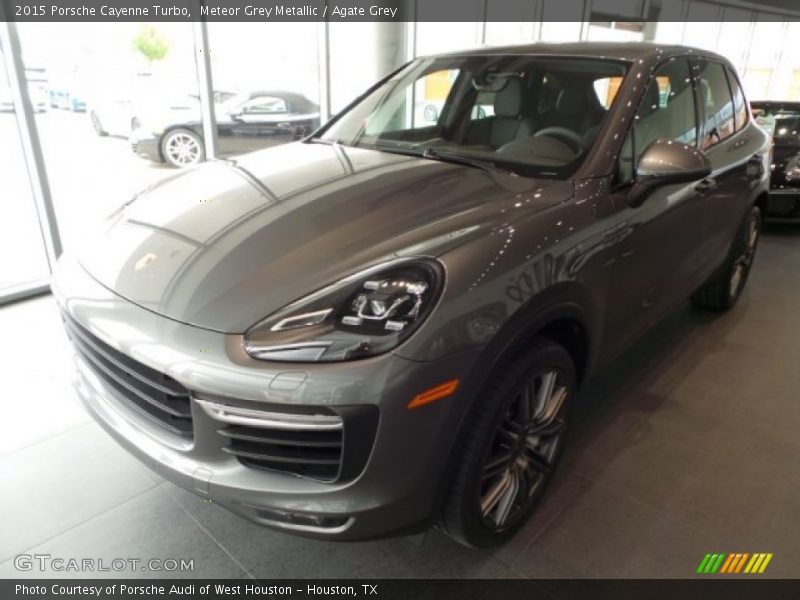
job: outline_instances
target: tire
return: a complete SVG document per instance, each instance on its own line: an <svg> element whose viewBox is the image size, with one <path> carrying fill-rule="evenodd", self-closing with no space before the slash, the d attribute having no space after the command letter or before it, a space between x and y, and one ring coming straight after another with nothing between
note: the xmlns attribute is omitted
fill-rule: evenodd
<svg viewBox="0 0 800 600"><path fill-rule="evenodd" d="M106 136L109 134L104 129L101 122L99 117L94 110L90 114L91 123L95 132L99 136Z"/></svg>
<svg viewBox="0 0 800 600"><path fill-rule="evenodd" d="M503 543L511 537L531 516L549 481L562 452L569 404L576 390L576 376L574 364L568 352L561 346L546 338L536 337L524 354L499 368L491 377L466 426L457 466L442 511L440 525L451 537L469 547L487 547ZM519 433L523 431L529 432L524 438ZM543 432L534 438L535 431Z"/></svg>
<svg viewBox="0 0 800 600"><path fill-rule="evenodd" d="M195 133L189 129L181 128L177 128L167 132L163 137L160 144L162 157L166 163L173 167L182 168L193 166L203 160L204 156L204 147L202 139Z"/></svg>
<svg viewBox="0 0 800 600"><path fill-rule="evenodd" d="M762 223L761 211L757 206L753 206L748 213L739 230L729 256L715 274L692 295L692 302L700 308L718 311L724 311L733 307L739 299L747 281L755 256L760 235Z"/></svg>

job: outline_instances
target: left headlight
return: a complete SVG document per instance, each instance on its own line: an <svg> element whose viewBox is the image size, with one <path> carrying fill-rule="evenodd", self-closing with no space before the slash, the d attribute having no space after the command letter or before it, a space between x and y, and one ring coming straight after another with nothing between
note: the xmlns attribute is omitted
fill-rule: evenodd
<svg viewBox="0 0 800 600"><path fill-rule="evenodd" d="M244 337L245 350L251 357L262 360L296 362L322 362L343 361L369 357L384 353L398 346L422 324L437 302L444 284L444 269L437 261L424 259L403 260L380 264L355 274L295 302L271 315L248 330Z"/></svg>

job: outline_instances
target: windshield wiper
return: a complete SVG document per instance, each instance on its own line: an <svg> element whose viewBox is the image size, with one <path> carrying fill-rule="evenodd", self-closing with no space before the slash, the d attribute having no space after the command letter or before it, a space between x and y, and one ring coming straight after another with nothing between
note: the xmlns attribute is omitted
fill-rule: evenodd
<svg viewBox="0 0 800 600"><path fill-rule="evenodd" d="M333 146L341 146L346 145L342 140L338 139L330 139L318 137L311 137L306 140L306 143L315 143Z"/></svg>
<svg viewBox="0 0 800 600"><path fill-rule="evenodd" d="M499 170L508 171L507 169L500 169L494 162L466 156L458 154L454 154L437 150L429 147L424 150L420 155L423 158L475 167L490 172L495 172Z"/></svg>

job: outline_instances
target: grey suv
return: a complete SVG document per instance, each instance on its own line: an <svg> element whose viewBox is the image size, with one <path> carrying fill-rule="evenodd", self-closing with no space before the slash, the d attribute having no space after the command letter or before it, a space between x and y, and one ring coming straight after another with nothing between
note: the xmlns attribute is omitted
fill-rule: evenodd
<svg viewBox="0 0 800 600"><path fill-rule="evenodd" d="M464 544L483 546L506 541L532 513L562 453L568 410L582 381L690 296L701 308L728 309L742 293L756 248L768 183L767 136L754 125L737 76L727 60L700 50L655 45L598 43L495 48L417 59L389 75L313 135L295 143L197 167L147 189L109 218L79 254L61 259L53 284L76 355L75 389L90 412L127 450L168 479L259 524L320 538L349 540L417 530L435 522Z"/></svg>

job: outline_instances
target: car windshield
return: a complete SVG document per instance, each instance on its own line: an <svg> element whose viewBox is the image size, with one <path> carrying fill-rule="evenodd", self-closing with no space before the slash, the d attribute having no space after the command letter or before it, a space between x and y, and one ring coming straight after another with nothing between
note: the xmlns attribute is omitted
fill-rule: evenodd
<svg viewBox="0 0 800 600"><path fill-rule="evenodd" d="M752 112L757 124L763 127L773 138L776 143L785 143L796 144L800 143L800 106L760 105L754 103L752 106Z"/></svg>
<svg viewBox="0 0 800 600"><path fill-rule="evenodd" d="M561 176L577 165L591 146L625 76L627 64L611 60L515 55L460 55L418 59L373 90L337 119L320 136L311 140L413 155L506 170L527 175Z"/></svg>

